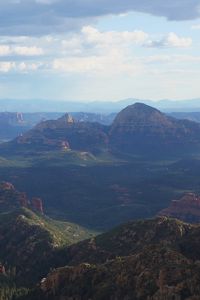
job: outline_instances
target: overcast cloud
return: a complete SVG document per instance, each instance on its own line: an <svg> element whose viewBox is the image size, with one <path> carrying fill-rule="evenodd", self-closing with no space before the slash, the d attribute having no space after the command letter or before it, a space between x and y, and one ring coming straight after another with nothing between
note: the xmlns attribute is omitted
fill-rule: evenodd
<svg viewBox="0 0 200 300"><path fill-rule="evenodd" d="M86 24L89 24L97 18L104 15L125 13L131 11L142 12L158 16L163 16L170 20L178 20L176 21L196 19L196 18L200 17L200 0L126 0L0 0L0 35L39 35L63 32L77 29Z"/></svg>

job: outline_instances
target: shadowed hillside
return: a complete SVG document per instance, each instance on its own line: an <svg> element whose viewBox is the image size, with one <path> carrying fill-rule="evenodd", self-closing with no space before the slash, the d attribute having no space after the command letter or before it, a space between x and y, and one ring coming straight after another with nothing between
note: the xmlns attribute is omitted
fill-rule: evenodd
<svg viewBox="0 0 200 300"><path fill-rule="evenodd" d="M175 220L164 217L158 219L136 222L131 222L116 229L110 232L72 246L66 249L63 253L63 260L68 266L59 268L51 272L41 283L39 288L29 294L30 299L47 299L55 300L68 299L83 300L90 299L94 300L113 299L122 300L129 299L138 300L149 299L153 300L178 299L198 299L200 291L199 281L200 275L200 270L199 261L200 257L198 249L200 245L199 242L200 226L194 226Z"/></svg>

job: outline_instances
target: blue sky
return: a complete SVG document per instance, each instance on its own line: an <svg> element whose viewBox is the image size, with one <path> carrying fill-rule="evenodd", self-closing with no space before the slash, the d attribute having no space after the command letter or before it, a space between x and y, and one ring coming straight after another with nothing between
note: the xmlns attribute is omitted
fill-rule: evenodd
<svg viewBox="0 0 200 300"><path fill-rule="evenodd" d="M162 0L32 0L2 0L0 4L0 98L48 99L93 101L118 100L131 97L142 99L187 99L200 97L199 81L200 77L200 0L168 0L167 3Z"/></svg>

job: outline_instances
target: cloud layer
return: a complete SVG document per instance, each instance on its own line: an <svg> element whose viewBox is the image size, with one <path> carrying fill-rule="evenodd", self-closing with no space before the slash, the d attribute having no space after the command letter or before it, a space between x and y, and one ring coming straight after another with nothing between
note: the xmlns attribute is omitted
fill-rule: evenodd
<svg viewBox="0 0 200 300"><path fill-rule="evenodd" d="M54 72L57 74L88 74L93 76L98 74L102 74L110 76L114 76L117 74L122 74L130 76L141 73L144 69L146 63L153 62L167 62L166 56L153 57L149 61L143 60L141 56L136 55L137 50L150 51L146 48L175 48L189 48L192 44L192 38L180 36L174 33L170 33L166 35L160 35L157 39L146 32L141 30L125 31L102 31L92 26L84 26L80 32L75 32L71 34L39 37L7 37L0 38L0 73L19 72L19 73L30 72Z"/></svg>
<svg viewBox="0 0 200 300"><path fill-rule="evenodd" d="M192 44L192 39L188 37L180 37L176 34L172 32L158 40L148 40L145 45L145 46L149 47L162 48L186 48L191 46Z"/></svg>
<svg viewBox="0 0 200 300"><path fill-rule="evenodd" d="M194 20L200 18L200 0L60 0L0 0L0 96L29 97L52 97L79 99L111 98L116 99L133 96L138 97L170 97L174 95L199 95L200 59L199 55L200 49L198 29L199 29L199 20L187 22L183 20ZM163 16L164 18L151 17L137 12L141 12L156 16ZM166 19L184 22L167 22ZM114 18L113 15L120 15Z"/></svg>
<svg viewBox="0 0 200 300"><path fill-rule="evenodd" d="M158 16L163 16L170 20L186 20L200 18L200 0L170 0L166 1L160 0L108 0L27 0L2 0L0 3L0 35L39 35L63 32L79 28L86 24L89 24L98 17L111 14L120 14L133 11L142 12Z"/></svg>
<svg viewBox="0 0 200 300"><path fill-rule="evenodd" d="M44 53L43 49L35 46L30 47L26 46L16 46L4 45L0 45L0 57L5 56L39 56L44 54Z"/></svg>

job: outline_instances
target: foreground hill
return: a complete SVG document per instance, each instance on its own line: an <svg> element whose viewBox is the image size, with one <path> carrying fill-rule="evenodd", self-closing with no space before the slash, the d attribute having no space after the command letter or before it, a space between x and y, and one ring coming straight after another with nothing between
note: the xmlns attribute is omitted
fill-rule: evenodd
<svg viewBox="0 0 200 300"><path fill-rule="evenodd" d="M11 270L15 269L15 276L16 281L21 283L24 285L31 284L37 280L49 270L49 263L48 261L56 250L63 245L68 245L90 236L89 232L78 226L70 223L55 221L47 217L38 215L30 210L23 208L21 208L10 213L4 213L0 214L0 230L1 234L0 239L0 261L5 264L6 270L10 269Z"/></svg>
<svg viewBox="0 0 200 300"><path fill-rule="evenodd" d="M14 270L15 282L21 282L26 285L30 285L41 277L49 268L49 260L52 256L54 252L64 245L69 245L86 238L90 236L90 232L74 224L66 222L61 222L51 219L44 215L41 200L37 198L30 200L25 193L22 193L16 190L13 185L7 182L1 182L0 187L0 262L6 266L3 267L7 270Z"/></svg>
<svg viewBox="0 0 200 300"><path fill-rule="evenodd" d="M199 254L200 240L199 242L200 227L183 223L177 220L163 217L152 220L133 222L121 226L110 232L104 234L92 239L74 245L64 250L59 254L59 258L62 258L63 267L54 270L48 274L47 278L42 280L40 287L31 292L26 299L38 299L59 300L64 299L85 300L110 299L123 300L127 299L134 300L141 300L145 299L158 300L187 299L193 300L198 299L200 292L199 280L200 276ZM64 267L64 264L69 266Z"/></svg>
<svg viewBox="0 0 200 300"><path fill-rule="evenodd" d="M0 241L0 261L5 264L5 269L15 269L15 276L16 281L21 283L24 285L29 285L37 280L49 270L49 265L48 260L58 248L64 245L69 245L90 236L90 232L77 225L71 223L55 221L47 217L35 214L34 212L25 208L21 208L12 212L0 214L0 230L1 234Z"/></svg>

